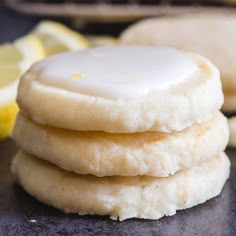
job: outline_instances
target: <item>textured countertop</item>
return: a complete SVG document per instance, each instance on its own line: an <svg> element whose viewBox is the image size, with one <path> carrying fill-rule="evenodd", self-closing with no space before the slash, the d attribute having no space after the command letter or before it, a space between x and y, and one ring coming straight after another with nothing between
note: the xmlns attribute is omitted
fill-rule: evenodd
<svg viewBox="0 0 236 236"><path fill-rule="evenodd" d="M162 236L173 235L190 236L194 235L215 236L236 236L236 151L232 150L227 150L228 155L231 157L231 175L225 186L221 195L203 204L188 210L179 211L175 216L163 218L157 221L143 220L136 220L134 219L121 222L116 222L111 220L107 217L67 215L51 207L45 205L39 202L22 190L19 186L15 184L12 176L9 171L10 162L17 149L11 140L0 142L0 235L15 235L19 236L44 235L52 236L61 235L65 236L74 235L137 235L157 235Z"/></svg>

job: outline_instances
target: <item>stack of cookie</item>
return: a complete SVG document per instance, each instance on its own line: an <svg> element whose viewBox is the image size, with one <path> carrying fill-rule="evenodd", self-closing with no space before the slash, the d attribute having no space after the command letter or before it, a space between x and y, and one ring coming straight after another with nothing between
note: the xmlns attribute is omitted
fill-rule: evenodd
<svg viewBox="0 0 236 236"><path fill-rule="evenodd" d="M110 215L112 219L142 218L149 219L158 219L163 216L176 214L176 210L188 208L201 203L219 194L229 175L229 160L223 152L228 140L228 129L226 120L219 110L224 103L218 69L206 59L193 53L186 53L169 48L132 46L117 46L86 50L58 55L37 63L21 78L18 96L18 102L21 110L18 116L14 131L14 138L21 149L14 159L12 165L12 171L18 181L26 191L41 201L69 213Z"/></svg>

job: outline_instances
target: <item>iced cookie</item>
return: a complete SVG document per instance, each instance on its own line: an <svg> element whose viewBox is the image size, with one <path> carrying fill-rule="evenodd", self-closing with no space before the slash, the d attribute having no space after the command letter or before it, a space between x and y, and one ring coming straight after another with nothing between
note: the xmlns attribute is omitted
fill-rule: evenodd
<svg viewBox="0 0 236 236"><path fill-rule="evenodd" d="M36 63L21 79L18 96L18 102L21 109L24 113L38 123L68 129L86 131L104 131L114 133L130 133L148 131L156 131L167 132L178 131L190 126L195 123L200 123L210 119L212 114L222 107L223 97L218 69L206 59L196 54L188 53L169 48L157 47L127 46L117 46L115 47L105 47L61 54Z"/></svg>

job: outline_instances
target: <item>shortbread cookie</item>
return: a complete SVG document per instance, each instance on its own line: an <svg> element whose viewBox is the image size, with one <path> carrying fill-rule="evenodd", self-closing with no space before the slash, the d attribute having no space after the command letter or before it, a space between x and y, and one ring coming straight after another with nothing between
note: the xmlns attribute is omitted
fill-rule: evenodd
<svg viewBox="0 0 236 236"><path fill-rule="evenodd" d="M59 166L60 168L82 174L92 174L98 176L109 176L116 175L125 176L146 175L151 176L164 177L184 169L193 167L203 161L215 156L224 150L227 144L229 135L227 121L223 115L217 112L210 121L200 124L196 124L179 132L168 133L154 132L148 132L128 134L112 134L104 132L89 132L73 131L41 125L37 124L25 117L22 113L18 116L14 132L14 137L18 145L27 152L49 161Z"/></svg>
<svg viewBox="0 0 236 236"><path fill-rule="evenodd" d="M220 193L225 182L229 176L229 171L230 163L226 155L223 153L189 170L182 171L173 176L165 178L145 177L103 177L101 178L90 175L79 175L61 170L55 166L23 152L19 152L14 159L12 166L12 171L18 181L27 192L41 201L62 210L67 213L90 214L109 215L113 219L124 220L130 218L158 219L164 216L174 215L177 210L188 208L204 202L209 199L214 197Z"/></svg>
<svg viewBox="0 0 236 236"><path fill-rule="evenodd" d="M20 82L18 97L19 106L27 116L39 123L67 129L87 131L104 131L114 133L128 133L148 131L157 131L168 132L181 130L195 123L199 123L210 119L212 113L219 109L224 101L218 69L206 59L195 54L182 52L169 48L133 46L118 46L116 47L105 47L61 54L36 63L22 78Z"/></svg>
<svg viewBox="0 0 236 236"><path fill-rule="evenodd" d="M120 43L127 44L156 45L169 46L196 52L207 57L220 69L224 92L234 92L236 95L236 69L234 61L235 61L236 49L235 45L236 39L235 24L236 26L236 19L235 15L211 14L192 14L191 16L187 15L188 16L165 18L156 18L143 20L131 26L121 34ZM223 111L227 111L228 105L226 104ZM236 111L236 103L234 106L234 111Z"/></svg>

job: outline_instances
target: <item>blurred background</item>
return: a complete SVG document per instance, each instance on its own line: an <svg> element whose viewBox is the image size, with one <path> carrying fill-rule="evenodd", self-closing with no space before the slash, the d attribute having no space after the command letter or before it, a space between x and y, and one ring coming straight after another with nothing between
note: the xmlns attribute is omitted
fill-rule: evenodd
<svg viewBox="0 0 236 236"><path fill-rule="evenodd" d="M116 36L131 23L146 17L172 15L203 11L234 11L234 0L150 0L63 0L1 0L0 7L0 21L1 33L0 40L5 41L14 39L24 34L42 19L46 19L59 20L65 24L86 34L108 34Z"/></svg>

